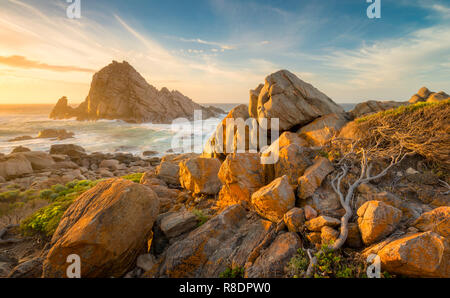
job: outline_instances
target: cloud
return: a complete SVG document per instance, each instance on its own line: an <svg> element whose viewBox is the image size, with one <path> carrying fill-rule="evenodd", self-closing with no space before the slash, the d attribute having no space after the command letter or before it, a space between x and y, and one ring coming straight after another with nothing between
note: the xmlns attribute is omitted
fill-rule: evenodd
<svg viewBox="0 0 450 298"><path fill-rule="evenodd" d="M371 45L364 45L357 49L343 50L336 51L332 54L315 58L320 61L329 69L328 74L329 86L337 90L352 89L360 94L376 94L380 97L398 98L404 99L405 94L411 93L425 84L429 87L438 89L449 88L448 76L450 72L449 64L442 63L450 60L450 27L443 25L437 25L428 28L417 30L402 38L378 41Z"/></svg>
<svg viewBox="0 0 450 298"><path fill-rule="evenodd" d="M216 46L224 50L231 50L235 49L235 46L228 45L219 43L220 42L207 41L200 39L191 39L179 38L180 41L185 42L196 43L205 45Z"/></svg>
<svg viewBox="0 0 450 298"><path fill-rule="evenodd" d="M26 57L14 55L8 57L0 56L0 64L6 65L12 67L30 69L38 69L54 71L61 72L69 72L73 71L78 72L95 72L95 70L91 69L78 67L74 66L48 65L50 64L42 63L37 61L29 60Z"/></svg>

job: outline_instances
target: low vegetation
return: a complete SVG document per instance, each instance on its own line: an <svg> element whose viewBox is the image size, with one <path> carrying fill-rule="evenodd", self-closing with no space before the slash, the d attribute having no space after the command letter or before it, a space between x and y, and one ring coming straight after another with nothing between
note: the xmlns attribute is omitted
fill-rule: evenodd
<svg viewBox="0 0 450 298"><path fill-rule="evenodd" d="M430 162L432 162L447 170L450 170L450 136L450 104L450 100L446 100L438 103L418 103L413 105L403 106L396 109L385 111L355 120L358 125L357 129L361 132L362 137L359 142L359 145L364 148L376 148L376 152L379 157L384 158L397 155L399 150L412 153L418 154L426 158Z"/></svg>
<svg viewBox="0 0 450 298"><path fill-rule="evenodd" d="M209 219L209 217L203 213L203 211L196 209L195 209L192 211L194 215L196 215L198 223L198 226L201 226L206 223Z"/></svg>
<svg viewBox="0 0 450 298"><path fill-rule="evenodd" d="M234 268L228 267L228 268L218 276L221 278L244 278L245 273L245 269L241 267L238 267Z"/></svg>
<svg viewBox="0 0 450 298"><path fill-rule="evenodd" d="M70 182L65 185L60 185L60 184L52 186L51 189L42 190L39 195L41 199L46 200L51 204L40 209L22 221L20 226L22 233L26 236L40 236L46 238L50 238L55 231L60 221L62 216L67 209L79 195L93 187L101 180L94 181L86 180L74 181Z"/></svg>
<svg viewBox="0 0 450 298"><path fill-rule="evenodd" d="M344 252L331 249L328 245L323 245L319 251L314 255L317 259L317 263L314 267L314 278L362 278L367 277L364 263L359 260L354 256L343 256ZM309 264L309 260L307 254L303 249L299 249L294 257L290 261L287 268L288 276L294 278L301 278L306 277Z"/></svg>
<svg viewBox="0 0 450 298"><path fill-rule="evenodd" d="M142 177L145 174L143 173L132 173L134 174L130 174L122 177L124 179L129 180L136 183L140 183L140 181Z"/></svg>

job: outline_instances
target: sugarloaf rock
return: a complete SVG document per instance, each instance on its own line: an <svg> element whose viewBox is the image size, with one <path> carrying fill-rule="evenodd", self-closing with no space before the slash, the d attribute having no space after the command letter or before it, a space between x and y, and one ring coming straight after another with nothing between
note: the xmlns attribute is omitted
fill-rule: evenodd
<svg viewBox="0 0 450 298"><path fill-rule="evenodd" d="M85 101L76 108L69 107L67 97L61 98L56 105L50 115L50 118L55 119L77 118L77 120L97 120L101 119L118 120L134 123L143 123L147 122L158 123L171 123L174 119L181 118L193 119L195 110L201 110L204 119L218 116L224 112L218 108L210 107L204 107L194 102L189 98L177 91L170 91L165 87L159 90L148 83L129 63L125 61L121 63L114 61L112 63L99 71L93 77L89 93Z"/></svg>

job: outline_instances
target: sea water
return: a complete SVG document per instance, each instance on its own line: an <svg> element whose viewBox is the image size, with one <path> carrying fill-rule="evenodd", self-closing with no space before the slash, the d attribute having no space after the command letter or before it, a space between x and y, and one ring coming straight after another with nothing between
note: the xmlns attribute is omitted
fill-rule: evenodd
<svg viewBox="0 0 450 298"><path fill-rule="evenodd" d="M118 120L80 121L72 120L50 120L48 116L53 106L49 105L0 105L0 153L10 153L15 146L23 146L35 151L48 151L53 144L76 144L81 146L89 152L125 152L139 155L144 151L157 151L159 156L172 149L172 138L180 131L175 131L171 124L133 124ZM15 142L8 142L8 140L21 136L27 136L36 137L43 129L64 129L75 134L74 138L60 141L48 139L37 139ZM204 121L202 126L191 122L185 125L195 127L198 131L183 131L193 137L201 135L205 142L212 134L219 123L227 115L225 114L217 118L212 118Z"/></svg>

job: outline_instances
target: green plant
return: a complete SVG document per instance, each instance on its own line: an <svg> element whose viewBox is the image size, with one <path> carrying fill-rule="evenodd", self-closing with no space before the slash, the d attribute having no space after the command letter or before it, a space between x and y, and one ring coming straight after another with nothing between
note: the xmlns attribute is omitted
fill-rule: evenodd
<svg viewBox="0 0 450 298"><path fill-rule="evenodd" d="M300 248L299 250L298 248L296 255L293 256L289 262L287 268L287 273L289 277L297 278L304 277L309 264L309 261L304 250Z"/></svg>
<svg viewBox="0 0 450 298"><path fill-rule="evenodd" d="M322 157L329 158L329 153L325 151L320 150L318 153L318 155Z"/></svg>
<svg viewBox="0 0 450 298"><path fill-rule="evenodd" d="M73 181L66 184L66 186L60 185L55 185L51 187L51 189L44 190L40 192L40 197L53 203L40 209L21 222L21 230L23 234L28 236L35 235L41 236L49 239L55 231L64 213L78 196L96 185L100 181L81 180L83 181Z"/></svg>
<svg viewBox="0 0 450 298"><path fill-rule="evenodd" d="M37 235L45 237L50 238L56 230L63 214L72 203L72 201L68 201L64 202L57 202L42 208L27 218L21 223L20 228L22 232L25 236L33 236Z"/></svg>
<svg viewBox="0 0 450 298"><path fill-rule="evenodd" d="M133 173L135 174L131 174L121 177L124 179L129 180L136 183L140 183L140 181L142 177L145 174L143 173Z"/></svg>
<svg viewBox="0 0 450 298"><path fill-rule="evenodd" d="M221 278L244 278L245 272L244 268L240 267L233 268L229 267L218 276Z"/></svg>
<svg viewBox="0 0 450 298"><path fill-rule="evenodd" d="M201 226L206 223L209 219L209 217L203 213L203 211L196 209L195 209L192 211L194 215L196 215L198 223L198 226Z"/></svg>
<svg viewBox="0 0 450 298"><path fill-rule="evenodd" d="M320 251L315 254L317 259L316 272L314 276L316 278L345 278L366 277L366 274L364 270L364 264L357 259L349 257L345 258L342 256L340 251L336 251L332 249L327 245L323 245Z"/></svg>

